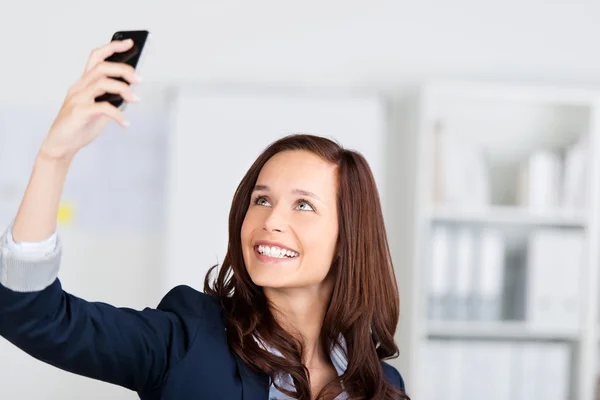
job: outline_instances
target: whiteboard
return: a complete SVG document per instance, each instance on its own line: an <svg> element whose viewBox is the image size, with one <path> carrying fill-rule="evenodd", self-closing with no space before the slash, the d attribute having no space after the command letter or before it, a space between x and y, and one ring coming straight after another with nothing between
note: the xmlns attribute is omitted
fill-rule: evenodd
<svg viewBox="0 0 600 400"><path fill-rule="evenodd" d="M181 89L174 94L170 117L166 205L164 269L161 281L163 293L180 283L202 290L205 274L211 266L222 263L227 245L229 211L234 192L245 173L257 157L272 141L291 133L308 133L335 139L345 147L360 151L370 164L382 196L384 191L385 141L387 132L385 99L373 94L361 95L235 90L199 89Z"/></svg>
<svg viewBox="0 0 600 400"><path fill-rule="evenodd" d="M127 108L126 115L132 126L128 129L123 129L112 121L103 133L92 143L79 151L70 168L61 199L64 204L69 204L75 216L69 225L81 231L103 233L109 236L116 232L136 235L161 234L163 227L163 204L167 113L163 107L150 103L138 108ZM6 227L14 218L29 180L36 155L58 111L52 107L32 106L2 106L0 110L0 227Z"/></svg>

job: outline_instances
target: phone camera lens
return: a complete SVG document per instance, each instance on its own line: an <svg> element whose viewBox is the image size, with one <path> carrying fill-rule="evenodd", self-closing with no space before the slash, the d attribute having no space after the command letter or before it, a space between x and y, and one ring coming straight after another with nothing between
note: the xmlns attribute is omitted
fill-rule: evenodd
<svg viewBox="0 0 600 400"><path fill-rule="evenodd" d="M121 34L116 34L115 37L115 39L120 40L118 39L122 39L123 35Z"/></svg>

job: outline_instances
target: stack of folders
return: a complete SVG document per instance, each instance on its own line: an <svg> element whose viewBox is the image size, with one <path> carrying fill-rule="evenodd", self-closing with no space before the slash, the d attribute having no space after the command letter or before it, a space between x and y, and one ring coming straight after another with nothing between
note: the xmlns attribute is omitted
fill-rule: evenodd
<svg viewBox="0 0 600 400"><path fill-rule="evenodd" d="M430 280L428 308L430 320L497 320L502 317L505 261L505 243L501 232L492 228L477 229L466 227L455 227L440 225L434 227L432 231L430 261Z"/></svg>
<svg viewBox="0 0 600 400"><path fill-rule="evenodd" d="M513 245L508 252L507 238L498 228L443 225L435 225L432 229L429 276L428 319L433 320L478 321L523 320L533 327L552 332L576 332L579 326L581 281L584 252L584 235L582 231L563 229L538 229L531 232L522 247Z"/></svg>
<svg viewBox="0 0 600 400"><path fill-rule="evenodd" d="M517 203L528 208L533 211L550 211L558 209L569 210L582 210L586 204L589 159L588 150L588 135L582 135L579 140L564 150L540 149L531 154L520 167L519 183L517 193Z"/></svg>
<svg viewBox="0 0 600 400"><path fill-rule="evenodd" d="M478 341L463 342L458 341L429 340L422 349L419 382L423 400L532 400L536 399L551 400L569 400L571 349L567 343L508 342Z"/></svg>

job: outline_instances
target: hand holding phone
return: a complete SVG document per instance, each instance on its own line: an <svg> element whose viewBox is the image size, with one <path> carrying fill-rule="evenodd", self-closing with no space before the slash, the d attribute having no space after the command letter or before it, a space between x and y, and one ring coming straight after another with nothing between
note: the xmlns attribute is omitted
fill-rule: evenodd
<svg viewBox="0 0 600 400"><path fill-rule="evenodd" d="M129 65L138 71L140 69L150 36L149 32L145 30L138 31L120 31L115 33L112 38L112 41L117 41L132 40L133 44L127 51L114 53L104 61L116 63L124 63ZM94 99L97 102L107 101L116 107L123 109L125 107L126 103L120 95L116 93L106 93ZM128 84L128 82L119 77L112 77L112 78Z"/></svg>
<svg viewBox="0 0 600 400"><path fill-rule="evenodd" d="M143 33L139 36L118 31L111 42L94 50L90 55L83 74L69 89L62 106L39 150L39 155L47 159L70 161L80 149L93 141L106 127L111 119L124 127L129 125L122 112L124 105L128 102L135 102L139 99L134 93L130 84L140 83L136 70L140 65L148 34ZM123 41L133 36L133 42Z"/></svg>

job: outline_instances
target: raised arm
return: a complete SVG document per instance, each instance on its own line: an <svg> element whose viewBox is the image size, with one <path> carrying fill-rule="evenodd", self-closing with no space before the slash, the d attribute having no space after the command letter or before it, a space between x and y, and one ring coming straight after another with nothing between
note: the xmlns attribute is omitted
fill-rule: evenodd
<svg viewBox="0 0 600 400"><path fill-rule="evenodd" d="M194 318L182 318L181 311L185 289L179 288L168 294L158 308L138 311L97 302L89 302L65 292L57 277L61 256L61 243L56 231L57 213L63 187L71 162L79 149L93 141L104 129L111 119L126 126L122 112L108 103L96 103L94 98L107 92L120 94L126 101L136 101L129 85L108 77L121 77L130 82L136 82L135 70L127 65L110 63L103 61L114 52L127 50L132 43L113 42L92 52L83 76L70 90L58 115L38 153L26 191L13 224L0 239L0 335L34 357L70 372L113 383L140 392L152 391L159 386L169 367L183 356L193 337ZM46 239L46 251L29 252L22 244L38 243Z"/></svg>
<svg viewBox="0 0 600 400"><path fill-rule="evenodd" d="M108 77L121 77L131 83L139 81L134 69L127 64L106 62L104 60L113 53L125 51L131 47L132 42L121 42L115 41L92 52L82 77L70 88L62 107L38 153L26 191L14 222L13 235L15 241L28 241L35 242L46 238L55 231L59 204L68 170L75 155L80 149L90 143L101 134L111 119L124 126L128 126L121 111L108 102L96 103L94 98L107 92L119 94L126 100L133 102L137 99L130 87L124 83Z"/></svg>

